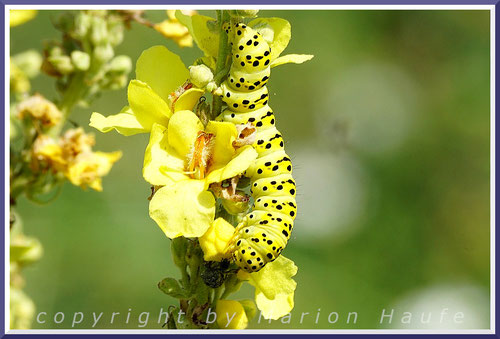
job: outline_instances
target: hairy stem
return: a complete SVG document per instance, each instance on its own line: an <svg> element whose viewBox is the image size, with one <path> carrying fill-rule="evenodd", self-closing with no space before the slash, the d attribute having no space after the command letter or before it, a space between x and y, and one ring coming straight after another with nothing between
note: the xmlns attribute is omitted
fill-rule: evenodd
<svg viewBox="0 0 500 339"><path fill-rule="evenodd" d="M229 69L226 64L228 63L228 58L230 50L228 47L228 36L223 28L224 23L228 22L229 18L228 10L217 11L217 20L219 24L219 47L216 65L215 78L216 85L220 85L225 75ZM222 109L222 100L220 96L214 96L213 101L212 119L219 115Z"/></svg>

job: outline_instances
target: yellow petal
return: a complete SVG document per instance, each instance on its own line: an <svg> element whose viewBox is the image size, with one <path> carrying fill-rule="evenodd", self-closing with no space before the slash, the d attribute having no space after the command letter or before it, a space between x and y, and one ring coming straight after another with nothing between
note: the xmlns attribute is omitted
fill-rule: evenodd
<svg viewBox="0 0 500 339"><path fill-rule="evenodd" d="M171 113L167 103L152 90L146 83L137 80L133 80L129 82L128 91L128 100L131 108L137 120L145 129L150 130L153 124L154 123L158 123L166 126Z"/></svg>
<svg viewBox="0 0 500 339"><path fill-rule="evenodd" d="M169 238L175 238L180 236L189 237L200 237L205 233L212 223L215 215L215 198L211 193L205 190L204 182L200 180L186 180L170 184L158 190L154 195L150 203L149 208L150 217L154 220Z"/></svg>
<svg viewBox="0 0 500 339"><path fill-rule="evenodd" d="M272 62L271 63L270 67L275 67L284 64L291 63L300 64L307 61L312 59L314 57L313 55L299 54L288 54L290 55L286 55L279 57Z"/></svg>
<svg viewBox="0 0 500 339"><path fill-rule="evenodd" d="M242 280L248 280L255 288L255 296L257 306L266 319L277 319L286 315L293 309L294 303L294 293L296 286L296 282L291 278L296 274L298 269L293 261L281 255L274 261L268 264L258 272L238 274L238 278Z"/></svg>
<svg viewBox="0 0 500 339"><path fill-rule="evenodd" d="M287 46L290 40L291 36L291 27L290 23L286 20L281 18L257 18L249 23L249 26L253 28L258 31L261 29L268 29L270 28L273 32L273 41L269 43L271 50L270 58L273 60L277 58Z"/></svg>
<svg viewBox="0 0 500 339"><path fill-rule="evenodd" d="M263 267L260 271L251 273L250 276L250 283L263 293L269 299L274 299L277 295L284 294L290 294L296 289L296 282L291 278L296 274L298 269L292 260L280 255L276 260Z"/></svg>
<svg viewBox="0 0 500 339"><path fill-rule="evenodd" d="M277 295L274 299L268 299L262 291L256 289L255 299L257 307L261 311L262 315L265 319L271 319L276 320L290 313L294 306L294 293L286 294L281 294Z"/></svg>
<svg viewBox="0 0 500 339"><path fill-rule="evenodd" d="M219 300L216 305L217 323L221 329L245 329L248 324L248 319L246 315L245 311L243 307L238 301L232 300Z"/></svg>
<svg viewBox="0 0 500 339"><path fill-rule="evenodd" d="M134 114L130 107L125 106L119 114L113 115L105 117L99 113L96 112L92 113L89 125L95 128L101 132L106 133L114 129L119 133L125 136L128 136L140 133L145 133L149 131L150 127L149 128L142 125Z"/></svg>
<svg viewBox="0 0 500 339"><path fill-rule="evenodd" d="M184 180L188 178L184 173L184 161L168 143L167 128L158 124L154 124L151 131L149 143L146 149L145 153L143 169L143 176L146 181L153 185L166 185L171 182Z"/></svg>
<svg viewBox="0 0 500 339"><path fill-rule="evenodd" d="M219 261L223 259L224 255L224 250L232 237L234 233L235 228L225 220L222 218L217 218L213 223L207 231L203 236L199 238L199 242L202 249L204 253L204 261Z"/></svg>
<svg viewBox="0 0 500 339"><path fill-rule="evenodd" d="M165 46L154 46L144 51L139 58L136 65L136 75L137 79L148 84L164 101L168 102L168 96L186 81L189 77L189 72L178 55L170 51Z"/></svg>
<svg viewBox="0 0 500 339"><path fill-rule="evenodd" d="M192 47L193 45L193 40L192 36L189 33L181 37L173 40L181 47Z"/></svg>
<svg viewBox="0 0 500 339"><path fill-rule="evenodd" d="M193 110L193 109L202 95L204 94L204 90L199 89L195 88L191 88L183 93L175 102L174 107L175 107L174 111L177 112L183 110Z"/></svg>
<svg viewBox="0 0 500 339"><path fill-rule="evenodd" d="M223 180L231 178L241 174L254 162L257 157L257 153L252 146L248 145L243 147L239 149L237 155L228 163L224 166L210 172L208 176L205 178L207 185L211 183L218 182L222 182Z"/></svg>
<svg viewBox="0 0 500 339"><path fill-rule="evenodd" d="M231 159L235 153L235 150L232 143L236 138L238 134L236 128L234 124L229 122L225 122L209 121L205 129L206 132L211 133L215 135L215 142L213 150L212 163L212 168L218 168L228 163Z"/></svg>
<svg viewBox="0 0 500 339"><path fill-rule="evenodd" d="M9 23L11 28L12 27L20 25L28 21L33 19L36 15L37 14L37 10L10 10L10 18Z"/></svg>
<svg viewBox="0 0 500 339"><path fill-rule="evenodd" d="M112 167L115 162L119 160L122 156L122 152L121 151L109 152L102 152L98 151L93 153L94 155L95 161L98 167L97 174L100 176L104 176L108 174Z"/></svg>
<svg viewBox="0 0 500 339"><path fill-rule="evenodd" d="M181 158L185 159L190 152L194 144L198 134L198 132L203 130L203 124L195 114L191 111L183 110L185 111L179 111L174 114L170 120L168 127L168 142L177 152Z"/></svg>

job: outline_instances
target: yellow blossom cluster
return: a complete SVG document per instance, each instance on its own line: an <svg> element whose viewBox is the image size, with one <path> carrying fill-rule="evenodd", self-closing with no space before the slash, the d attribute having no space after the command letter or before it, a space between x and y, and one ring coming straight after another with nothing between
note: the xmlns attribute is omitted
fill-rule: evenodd
<svg viewBox="0 0 500 339"><path fill-rule="evenodd" d="M39 135L32 146L32 155L31 166L34 171L39 171L48 170L61 173L73 184L81 187L85 189L88 187L98 191L102 191L102 177L106 175L111 169L113 164L121 158L121 152L117 151L108 153L102 152L95 152L91 149L95 142L93 136L85 133L82 128L68 129L61 138L57 140L47 135Z"/></svg>

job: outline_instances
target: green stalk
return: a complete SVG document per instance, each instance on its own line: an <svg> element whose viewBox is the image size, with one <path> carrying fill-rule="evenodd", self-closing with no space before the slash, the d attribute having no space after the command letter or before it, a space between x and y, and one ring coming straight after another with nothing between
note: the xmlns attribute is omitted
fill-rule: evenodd
<svg viewBox="0 0 500 339"><path fill-rule="evenodd" d="M228 47L228 36L223 29L223 24L229 20L229 15L227 10L223 10L221 11L217 11L217 20L219 24L219 47L216 65L215 77L215 81L217 85L221 84L222 80L227 72L227 63L230 50ZM219 115L222 109L222 98L219 96L214 96L213 101L212 119Z"/></svg>

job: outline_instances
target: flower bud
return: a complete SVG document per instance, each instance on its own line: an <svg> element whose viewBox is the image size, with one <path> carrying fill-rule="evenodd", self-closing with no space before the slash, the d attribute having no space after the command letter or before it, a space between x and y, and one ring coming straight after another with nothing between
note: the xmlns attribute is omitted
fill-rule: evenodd
<svg viewBox="0 0 500 339"><path fill-rule="evenodd" d="M230 16L235 17L243 17L248 18L257 16L257 15L259 11L258 9L256 10L229 10L229 12Z"/></svg>
<svg viewBox="0 0 500 339"><path fill-rule="evenodd" d="M79 13L76 18L75 21L75 27L73 32L73 36L78 39L81 40L85 38L91 27L92 21L92 17L85 13Z"/></svg>
<svg viewBox="0 0 500 339"><path fill-rule="evenodd" d="M185 290L181 287L179 283L176 279L167 277L158 283L158 287L161 291L170 296L174 298L182 299L188 297Z"/></svg>
<svg viewBox="0 0 500 339"><path fill-rule="evenodd" d="M41 257L43 253L43 249L41 244L39 240L34 238L27 237L23 235L19 235L11 240L10 249L10 256L12 261L16 261L24 265L38 261Z"/></svg>
<svg viewBox="0 0 500 339"><path fill-rule="evenodd" d="M100 84L104 89L114 90L118 90L125 87L127 85L128 81L128 77L125 73L120 75L110 75L108 76L110 77Z"/></svg>
<svg viewBox="0 0 500 339"><path fill-rule="evenodd" d="M132 69L132 63L131 58L125 55L119 55L112 59L109 64L109 71L118 73L123 74L129 74Z"/></svg>
<svg viewBox="0 0 500 339"><path fill-rule="evenodd" d="M41 55L35 50L28 50L18 54L12 57L11 59L14 64L25 73L27 77L32 78L39 74L41 65L43 60Z"/></svg>
<svg viewBox="0 0 500 339"><path fill-rule="evenodd" d="M30 91L31 87L29 80L25 73L14 63L11 60L10 65L10 87L12 92L17 93L26 93Z"/></svg>
<svg viewBox="0 0 500 339"><path fill-rule="evenodd" d="M191 66L189 67L190 75L190 79L193 84L197 87L199 88L203 88L209 84L213 79L213 74L211 70L207 66L203 65L198 65L196 66Z"/></svg>
<svg viewBox="0 0 500 339"><path fill-rule="evenodd" d="M121 21L115 20L117 21L112 21L108 23L108 41L114 46L118 45L119 44L123 41L124 33L124 27Z"/></svg>
<svg viewBox="0 0 500 339"><path fill-rule="evenodd" d="M243 213L244 213L248 210L249 206L248 205L248 201L234 201L226 199L221 199L222 204L224 208L225 208L227 212L233 215L237 215Z"/></svg>
<svg viewBox="0 0 500 339"><path fill-rule="evenodd" d="M238 301L232 300L219 300L216 305L217 323L221 329L245 329L248 324L248 319L244 309L242 305ZM228 325L228 318L230 321Z"/></svg>
<svg viewBox="0 0 500 339"><path fill-rule="evenodd" d="M173 260L176 266L182 267L186 265L186 260L185 258L187 250L187 245L188 240L186 238L182 237L178 237L171 240L171 249Z"/></svg>
<svg viewBox="0 0 500 339"><path fill-rule="evenodd" d="M217 218L212 224L203 236L199 238L199 242L204 254L204 261L219 261L223 259L225 255L225 250L234 234L235 230L234 227L222 218Z"/></svg>
<svg viewBox="0 0 500 339"><path fill-rule="evenodd" d="M76 69L80 71L85 71L89 69L90 65L90 57L87 53L80 51L76 50L71 53L71 58L72 62Z"/></svg>
<svg viewBox="0 0 500 339"><path fill-rule="evenodd" d="M97 60L101 62L105 62L111 59L114 55L114 51L111 45L108 43L109 44L101 45L95 47L94 52L94 56Z"/></svg>
<svg viewBox="0 0 500 339"><path fill-rule="evenodd" d="M92 19L92 29L90 38L92 42L94 45L98 45L105 44L107 41L108 31L105 19L104 19L100 17L93 16Z"/></svg>
<svg viewBox="0 0 500 339"><path fill-rule="evenodd" d="M69 56L63 55L59 56L51 56L47 59L48 61L59 73L64 74L69 74L73 72L74 71L74 67Z"/></svg>

